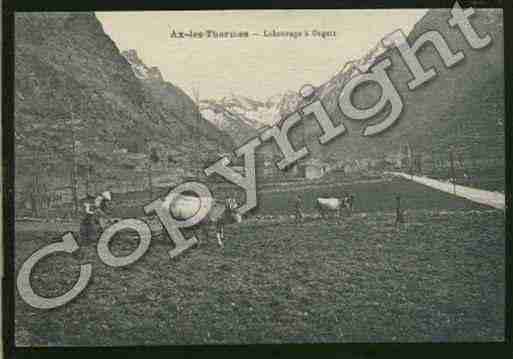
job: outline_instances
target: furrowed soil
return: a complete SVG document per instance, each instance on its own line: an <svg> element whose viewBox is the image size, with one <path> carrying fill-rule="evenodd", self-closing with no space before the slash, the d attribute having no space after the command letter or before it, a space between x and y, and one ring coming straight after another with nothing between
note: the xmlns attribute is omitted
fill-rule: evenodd
<svg viewBox="0 0 513 359"><path fill-rule="evenodd" d="M76 298L62 307L46 311L32 308L16 293L16 344L20 346L72 345L215 344L323 342L504 341L505 255L505 212L479 205L406 181L396 180L378 183L304 190L305 212L314 215L312 202L315 198L348 190L357 196L356 213L338 223L333 219L322 220L309 217L299 226L290 217L290 204L298 192L291 190L263 193L256 213L245 222L226 226L224 248L217 247L212 230L209 240L171 260L168 254L173 245L167 237L156 235L144 256L132 265L120 268L107 267L98 257L95 243L83 243L75 255L54 254L40 261L33 269L32 284L37 294L50 297L60 295L70 288L78 278L80 263L92 263L94 272L87 288ZM49 243L58 241L62 233L24 230L20 226L16 239L16 273L30 254ZM136 248L137 240L120 232L111 243L111 250L116 256L126 255ZM401 193L406 211L406 223L396 228L394 224L394 197Z"/></svg>

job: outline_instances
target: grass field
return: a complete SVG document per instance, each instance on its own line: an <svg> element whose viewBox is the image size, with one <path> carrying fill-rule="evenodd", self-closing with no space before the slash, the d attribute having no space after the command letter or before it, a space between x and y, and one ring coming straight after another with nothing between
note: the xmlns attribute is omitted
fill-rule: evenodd
<svg viewBox="0 0 513 359"><path fill-rule="evenodd" d="M355 197L355 210L358 212L395 211L395 195L401 195L403 209L431 209L435 210L462 209L478 209L487 207L467 201L455 199L452 195L442 193L404 179L395 178L388 180L366 180L349 183L341 182L341 184L331 183L327 185L310 181L283 186L266 186L258 191L258 203L256 208L246 215L246 217L284 214L291 214L295 197L300 194L304 204L304 211L309 212L316 211L315 202L317 197L341 197L344 192L352 193ZM143 207L150 202L148 195L138 193L136 194L123 195L120 206L113 208L112 215L119 217L137 217L144 216ZM218 198L225 198L227 192L231 194L235 193L236 186L232 186L227 191L226 187L212 189L213 197ZM168 190L161 190L155 197L167 195ZM243 202L243 194L239 198L239 202ZM113 202L118 202L116 196Z"/></svg>
<svg viewBox="0 0 513 359"><path fill-rule="evenodd" d="M504 213L403 180L381 182L365 182L335 187L312 186L297 191L286 189L263 192L259 197L259 208L252 216L289 214L291 199L299 193L304 197L306 213L313 213L313 200L317 197L348 191L356 195L356 213L338 225L332 220L309 220L297 227L290 219L247 220L244 224L227 226L225 248L219 248L212 239L172 260L166 254L173 247L167 238L154 238L149 250L139 261L125 268L110 268L99 260L94 244L84 245L76 256L56 255L47 257L34 268L32 280L35 292L45 296L59 295L77 280L79 262L93 262L93 277L87 288L74 300L63 307L48 311L32 309L16 293L16 345L100 345L242 343L412 341L501 341L504 335L505 255ZM19 231L16 240L16 269L35 250L58 239L59 233ZM394 197L400 193L407 212L407 223L397 229L393 226ZM120 237L111 244L114 255L126 255L137 245L136 241Z"/></svg>

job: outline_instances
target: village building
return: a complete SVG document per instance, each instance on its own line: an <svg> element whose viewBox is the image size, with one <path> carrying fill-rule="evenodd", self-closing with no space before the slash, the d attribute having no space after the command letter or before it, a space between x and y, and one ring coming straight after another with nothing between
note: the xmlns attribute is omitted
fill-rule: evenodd
<svg viewBox="0 0 513 359"><path fill-rule="evenodd" d="M314 179L318 179L324 176L329 170L329 165L321 160L316 158L310 158L305 161L302 161L298 166L298 170L300 174L303 178L311 180Z"/></svg>

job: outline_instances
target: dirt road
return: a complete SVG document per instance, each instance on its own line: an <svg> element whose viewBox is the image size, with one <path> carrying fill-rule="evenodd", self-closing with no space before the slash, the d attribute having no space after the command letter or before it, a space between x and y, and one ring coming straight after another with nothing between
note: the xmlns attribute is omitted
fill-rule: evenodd
<svg viewBox="0 0 513 359"><path fill-rule="evenodd" d="M385 172L388 174L405 178L441 191L453 194L460 197L465 198L474 202L490 206L495 208L505 210L505 194L498 192L493 192L465 186L455 185L449 182L443 182L423 176L422 177L409 175L409 174L398 172Z"/></svg>

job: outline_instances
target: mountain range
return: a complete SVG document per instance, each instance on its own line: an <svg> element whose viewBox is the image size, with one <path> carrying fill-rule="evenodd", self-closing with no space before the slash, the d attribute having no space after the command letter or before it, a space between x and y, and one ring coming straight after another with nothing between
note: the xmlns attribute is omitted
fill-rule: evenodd
<svg viewBox="0 0 513 359"><path fill-rule="evenodd" d="M299 96L297 92L290 91L270 97L265 101L259 101L243 96L233 94L228 97L224 97L219 100L205 99L200 102L200 107L203 117L220 129L231 135L235 143L239 145L243 143L258 134L259 130L262 130L279 122L282 117L289 113L293 112L299 103Z"/></svg>
<svg viewBox="0 0 513 359"><path fill-rule="evenodd" d="M186 177L204 167L206 161L221 153L230 151L306 104L294 88L263 101L253 100L241 93L219 99L201 99L199 106L181 89L164 79L158 68L145 65L134 50L121 51L105 32L93 13L17 13L15 19L15 114L16 186L26 187L38 173L53 185L69 185L70 170L75 166L82 181L86 170L92 168L95 181L146 181L144 167L149 161L150 153L157 154L161 164L167 161L167 170ZM326 145L319 146L320 129L313 119L305 119L292 135L293 143L305 142L309 145L311 156L320 159L340 161L381 156L398 151L404 142L411 144L415 151L427 153L434 157L446 157L449 147L455 147L460 153L477 158L504 158L504 48L502 10L477 9L471 20L479 34L489 33L494 42L485 49L472 50L458 29L450 28L447 21L451 17L449 9L434 9L427 12L406 37L410 44L427 31L435 30L441 33L453 51L462 50L467 57L451 69L446 68L436 50L431 45L423 46L417 54L425 69L434 65L439 75L413 92L406 87L412 77L397 48L377 44L362 58L343 64L338 72L316 87L313 95L308 101L320 100L335 123L343 121L348 132ZM382 114L364 123L345 118L338 105L338 98L346 83L360 71L367 71L387 57L393 65L386 71L403 99L404 107L401 116L392 129L371 138L360 136L363 126L381 119ZM355 107L369 107L379 100L381 90L373 84L359 86L352 96ZM271 152L278 155L275 145Z"/></svg>
<svg viewBox="0 0 513 359"><path fill-rule="evenodd" d="M149 68L138 62L137 54L133 51L122 54L114 42L104 31L100 22L93 13L79 12L17 13L15 19L15 112L16 186L23 189L34 180L34 176L54 187L70 186L69 177L73 167L77 167L78 183L83 185L86 170L97 181L146 181L144 167L148 162L150 152L158 154L161 164L167 161L186 175L203 167L202 156L232 149L234 145L230 137L202 118L195 103L181 89L163 80L158 68Z"/></svg>
<svg viewBox="0 0 513 359"><path fill-rule="evenodd" d="M435 157L446 158L451 147L465 156L477 158L504 158L504 64L503 17L501 9L476 9L471 21L479 34L489 33L493 40L492 44L485 49L473 50L458 29L449 27L450 9L431 9L405 37L410 45L427 31L436 30L445 38L453 53L461 49L467 57L453 68L446 68L433 45L425 45L416 53L425 69L435 66L438 75L426 84L412 91L406 86L412 77L396 46L386 46L381 42L371 47L365 56L341 65L341 69L324 83L316 87L314 96L305 101L296 92L292 91L264 102L238 96L202 102L201 109L204 117L225 131L238 133L241 138L233 138L238 143L243 142L256 133L255 130L274 124L311 101L320 100L335 123L342 121L349 131L327 145L319 146L317 139L320 135L320 129L313 119L307 119L291 136L297 147L306 142L313 157L338 161L381 157L385 154L398 152L403 144L408 143L416 151ZM387 58L393 63L387 72L403 100L404 109L394 128L372 138L360 136L362 128L366 125L380 121L383 117L383 113L365 122L351 120L342 114L338 105L338 97L348 81L359 73L369 71L375 64ZM353 102L356 107L363 108L370 107L380 99L380 87L372 83L359 86L353 93Z"/></svg>

